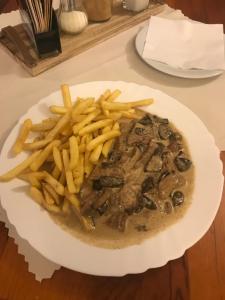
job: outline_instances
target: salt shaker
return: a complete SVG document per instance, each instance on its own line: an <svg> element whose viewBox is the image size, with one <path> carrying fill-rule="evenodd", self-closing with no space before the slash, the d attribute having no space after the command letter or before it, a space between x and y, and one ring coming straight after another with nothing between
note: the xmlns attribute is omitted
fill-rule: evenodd
<svg viewBox="0 0 225 300"><path fill-rule="evenodd" d="M60 3L59 15L58 17L59 21L59 25L62 31L72 34L76 34L81 32L85 29L88 24L88 20L87 15L84 8L81 0L61 0Z"/></svg>
<svg viewBox="0 0 225 300"><path fill-rule="evenodd" d="M147 8L149 4L149 0L123 0L123 8L136 12L139 12Z"/></svg>

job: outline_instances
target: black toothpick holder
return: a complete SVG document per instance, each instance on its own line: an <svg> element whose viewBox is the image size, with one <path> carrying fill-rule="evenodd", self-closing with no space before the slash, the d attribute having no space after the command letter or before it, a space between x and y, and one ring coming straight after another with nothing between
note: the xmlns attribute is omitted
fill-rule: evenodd
<svg viewBox="0 0 225 300"><path fill-rule="evenodd" d="M61 53L62 51L61 47L59 31L56 13L55 12L53 8L52 11L52 19L51 30L47 32L39 33L35 32L33 23L31 20L28 9L24 0L20 0L19 2L19 6L20 12L23 22L23 24L28 35L32 41L39 57L39 58L43 58L51 56L55 56Z"/></svg>

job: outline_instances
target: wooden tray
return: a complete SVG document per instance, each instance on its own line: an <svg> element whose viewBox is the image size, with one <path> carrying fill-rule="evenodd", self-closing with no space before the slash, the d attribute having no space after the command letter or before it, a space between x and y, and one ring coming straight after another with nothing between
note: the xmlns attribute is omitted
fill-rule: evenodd
<svg viewBox="0 0 225 300"><path fill-rule="evenodd" d="M16 60L21 65L33 76L35 76L74 56L128 29L148 19L151 15L155 15L159 13L164 9L164 5L160 4L151 4L149 8L139 13L134 14L125 10L120 7L116 8L111 19L109 21L102 23L94 23L89 25L84 32L78 35L61 34L61 39L62 53L57 56L39 59L29 37L28 37L22 24L18 25L14 27L19 39L23 41L32 59L32 63L27 59L22 56L20 51L15 46L13 42L4 35L0 35L0 41L3 46Z"/></svg>

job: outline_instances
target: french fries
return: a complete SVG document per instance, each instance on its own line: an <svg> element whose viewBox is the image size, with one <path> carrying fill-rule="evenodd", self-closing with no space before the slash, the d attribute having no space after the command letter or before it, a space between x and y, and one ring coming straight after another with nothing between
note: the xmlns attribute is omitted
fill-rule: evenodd
<svg viewBox="0 0 225 300"><path fill-rule="evenodd" d="M122 111L122 115L124 118L133 119L139 119L140 117L137 113L133 113L128 111Z"/></svg>
<svg viewBox="0 0 225 300"><path fill-rule="evenodd" d="M112 124L113 120L109 119L105 119L107 120L103 120L95 122L89 125L88 125L82 129L80 130L78 134L81 136L86 135L84 134L92 133L97 130L104 127L109 126L107 125Z"/></svg>
<svg viewBox="0 0 225 300"><path fill-rule="evenodd" d="M69 123L61 133L61 135L65 136L63 137L68 137L72 135L73 131L70 125Z"/></svg>
<svg viewBox="0 0 225 300"><path fill-rule="evenodd" d="M147 106L152 104L154 100L151 98L147 98L149 99L145 99L137 101L129 102L127 103L131 108L136 107Z"/></svg>
<svg viewBox="0 0 225 300"><path fill-rule="evenodd" d="M43 189L44 187L46 191L47 191L54 201L54 204L55 202L58 206L60 203L60 197L55 191L50 184L47 183L43 183Z"/></svg>
<svg viewBox="0 0 225 300"><path fill-rule="evenodd" d="M70 153L70 161L69 166L70 170L72 170L77 166L79 159L79 150L77 138L75 136L71 136L69 139Z"/></svg>
<svg viewBox="0 0 225 300"><path fill-rule="evenodd" d="M112 126L109 125L109 126L104 127L102 131L103 135L104 134L108 132L112 129Z"/></svg>
<svg viewBox="0 0 225 300"><path fill-rule="evenodd" d="M113 119L111 120L116 121L122 118L122 113L124 112L112 112L114 113L109 113L107 116L107 119ZM106 117L106 116L101 114L99 115L94 119L95 121L104 120Z"/></svg>
<svg viewBox="0 0 225 300"><path fill-rule="evenodd" d="M53 148L53 156L56 167L61 171L62 171L63 167L63 165L61 153L58 148L59 147L55 146Z"/></svg>
<svg viewBox="0 0 225 300"><path fill-rule="evenodd" d="M102 103L100 102L106 100L111 94L111 92L108 88L99 98L97 101L98 104Z"/></svg>
<svg viewBox="0 0 225 300"><path fill-rule="evenodd" d="M69 157L68 150L64 149L62 151L62 155L64 170L65 172L69 170Z"/></svg>
<svg viewBox="0 0 225 300"><path fill-rule="evenodd" d="M25 143L23 147L24 147L24 150L31 150L29 151L38 150L44 148L46 145L50 143L50 139L47 139L43 140L37 141L30 143Z"/></svg>
<svg viewBox="0 0 225 300"><path fill-rule="evenodd" d="M66 199L68 198L64 198L63 206L62 207L62 211L65 215L69 215L71 211L70 204L68 200Z"/></svg>
<svg viewBox="0 0 225 300"><path fill-rule="evenodd" d="M30 194L31 198L40 205L41 205L45 202L44 197L41 191L37 188L33 186L31 186L30 189Z"/></svg>
<svg viewBox="0 0 225 300"><path fill-rule="evenodd" d="M24 180L30 183L32 187L33 186L37 188L41 188L41 184L40 181L41 177L40 180L36 175L35 177L35 173L24 173L26 174L22 174L18 176L19 179Z"/></svg>
<svg viewBox="0 0 225 300"><path fill-rule="evenodd" d="M100 98L100 100L99 100L102 111L104 115L104 116L108 116L109 115L109 111L106 109L104 105L103 105L105 100L105 96L103 94Z"/></svg>
<svg viewBox="0 0 225 300"><path fill-rule="evenodd" d="M90 160L90 155L91 153L88 149L87 151L87 145L86 148L86 150L84 156L84 172L87 178L89 176L93 169L93 165L91 161ZM87 144L91 142L92 138L92 134L88 134L86 138L86 146Z"/></svg>
<svg viewBox="0 0 225 300"><path fill-rule="evenodd" d="M78 211L80 211L80 203L77 197L74 195L70 193L68 193L70 192L66 190L65 192L65 196L69 201L77 210Z"/></svg>
<svg viewBox="0 0 225 300"><path fill-rule="evenodd" d="M109 139L111 140L106 141L102 148L102 153L105 158L107 158L110 151L113 145L114 141L114 139ZM113 130L119 130L119 124L117 121L113 127Z"/></svg>
<svg viewBox="0 0 225 300"><path fill-rule="evenodd" d="M80 154L79 158L79 162L77 166L73 171L73 173L74 181L78 189L78 191L83 183L84 179L84 154Z"/></svg>
<svg viewBox="0 0 225 300"><path fill-rule="evenodd" d="M98 137L94 139L87 144L87 151L91 151L97 147L98 145L103 143L106 142L106 141L116 137L120 136L120 133L121 134L119 130L112 130L112 131L98 136Z"/></svg>
<svg viewBox="0 0 225 300"><path fill-rule="evenodd" d="M86 144L80 144L79 147L79 153L84 153L86 149Z"/></svg>
<svg viewBox="0 0 225 300"><path fill-rule="evenodd" d="M87 116L86 114L82 114L78 115L74 115L76 116L74 117L73 120L74 123L78 123L84 120Z"/></svg>
<svg viewBox="0 0 225 300"><path fill-rule="evenodd" d="M150 98L132 102L121 103L114 101L122 94L118 88L113 91L106 89L96 102L94 97L84 98L77 97L76 102L72 102L69 86L64 83L61 87L63 105L53 105L48 108L53 116L43 120L39 123L33 124L31 119L25 120L21 127L19 134L12 150L15 155L23 151L31 151L30 155L25 160L8 172L0 176L0 181L8 181L16 177L26 181L30 186L30 196L40 205L50 212L64 216L68 216L74 212L82 225L87 230L93 230L94 226L91 218L84 217L81 213L79 197L77 195L80 191L85 179L90 175L94 167L103 158L107 158L114 144L116 137L120 136L120 119L125 118L132 119L136 119L140 118L137 107L148 105L154 101ZM27 141L30 132L32 131L33 139Z"/></svg>
<svg viewBox="0 0 225 300"><path fill-rule="evenodd" d="M71 204L75 213L80 221L85 230L89 231L93 231L95 228L93 223L89 218L85 218L85 217L81 215L80 208L80 204L78 198L73 194L69 194L71 193L66 192L66 197Z"/></svg>
<svg viewBox="0 0 225 300"><path fill-rule="evenodd" d="M30 119L26 119L28 120L25 120L21 127L19 135L14 145L12 150L15 155L19 154L23 150L23 146L27 138L32 127L32 121Z"/></svg>
<svg viewBox="0 0 225 300"><path fill-rule="evenodd" d="M72 104L70 92L69 87L67 84L63 84L62 86L61 84L61 90L64 104L65 108L72 108Z"/></svg>
<svg viewBox="0 0 225 300"><path fill-rule="evenodd" d="M93 164L97 164L97 163L99 160L100 156L102 152L103 146L103 144L101 144L97 146L93 151L90 156L90 160Z"/></svg>
<svg viewBox="0 0 225 300"><path fill-rule="evenodd" d="M65 149L69 149L69 141L66 141L66 142L62 144L58 147L59 149L60 150Z"/></svg>
<svg viewBox="0 0 225 300"><path fill-rule="evenodd" d="M74 183L73 176L71 171L67 171L66 173L66 177L67 187L70 193L76 193L76 188Z"/></svg>
<svg viewBox="0 0 225 300"><path fill-rule="evenodd" d="M41 123L33 124L31 128L31 131L36 132L43 132L51 130L56 124L58 120L57 118L49 118L47 119L42 121Z"/></svg>
<svg viewBox="0 0 225 300"><path fill-rule="evenodd" d="M65 173L64 170L63 170L60 176L59 181L63 186L65 185L66 181Z"/></svg>
<svg viewBox="0 0 225 300"><path fill-rule="evenodd" d="M111 94L111 92L108 88L103 94L104 100L105 100L109 98Z"/></svg>
<svg viewBox="0 0 225 300"><path fill-rule="evenodd" d="M59 120L54 128L51 130L50 131L46 137L46 140L48 140L52 141L66 125L70 122L71 113L70 111L68 112L60 119Z"/></svg>
<svg viewBox="0 0 225 300"><path fill-rule="evenodd" d="M61 212L60 206L59 208L58 206L53 204L52 205L48 204L45 200L43 203L44 208L50 212L56 214L62 213Z"/></svg>
<svg viewBox="0 0 225 300"><path fill-rule="evenodd" d="M65 175L66 179L67 187L70 193L74 193L76 192L76 188L74 182L72 172L70 169L70 161L68 151L65 149L63 149L62 153L64 168Z"/></svg>
<svg viewBox="0 0 225 300"><path fill-rule="evenodd" d="M29 181L32 186L39 188L41 188L40 180L39 182L38 179L34 176L30 175L29 177Z"/></svg>
<svg viewBox="0 0 225 300"><path fill-rule="evenodd" d="M136 107L145 106L149 105L153 103L153 99L145 99L143 100L138 101L123 103L113 103L105 101L102 104L104 108L105 109L115 111L125 111L130 109L131 108Z"/></svg>
<svg viewBox="0 0 225 300"><path fill-rule="evenodd" d="M46 171L43 171L44 176L43 180L47 183L49 183L56 192L57 193L62 196L64 195L64 186L52 176Z"/></svg>
<svg viewBox="0 0 225 300"><path fill-rule="evenodd" d="M87 99L81 102L76 106L75 107L72 112L72 118L75 122L77 116L82 114L87 108L94 104L94 98L89 98L91 99Z"/></svg>
<svg viewBox="0 0 225 300"><path fill-rule="evenodd" d="M73 132L75 135L79 133L79 131L87 125L91 123L93 119L94 120L100 113L100 110L95 110L95 111L87 115L86 118L85 118L80 122L79 123L74 125L73 128Z"/></svg>
<svg viewBox="0 0 225 300"><path fill-rule="evenodd" d="M116 100L116 98L117 98L121 95L121 91L117 89L107 98L108 103L109 102L112 102Z"/></svg>
<svg viewBox="0 0 225 300"><path fill-rule="evenodd" d="M51 142L39 155L33 162L30 166L30 169L33 171L37 171L47 159L50 154L51 154L53 149L55 146L59 146L60 142L59 140L54 140L56 141Z"/></svg>
<svg viewBox="0 0 225 300"><path fill-rule="evenodd" d="M38 152L35 152L21 163L6 173L0 176L0 181L9 181L21 174L21 173L29 167L38 156L40 153L40 151L36 151Z"/></svg>
<svg viewBox="0 0 225 300"><path fill-rule="evenodd" d="M53 105L49 107L51 112L55 114L63 115L67 113L68 112L68 108L54 105Z"/></svg>
<svg viewBox="0 0 225 300"><path fill-rule="evenodd" d="M105 101L102 104L103 108L107 110L116 111L121 111L128 110L132 107L127 103L113 103Z"/></svg>
<svg viewBox="0 0 225 300"><path fill-rule="evenodd" d="M31 186L32 184L33 186L32 181L35 182L36 179L39 183L44 177L44 174L41 172L27 172L29 173L25 173L18 175L18 179L19 178L26 181L31 182ZM31 179L32 178L34 179Z"/></svg>
<svg viewBox="0 0 225 300"><path fill-rule="evenodd" d="M43 184L42 188L44 196L44 198L45 202L49 205L54 205L54 200L46 189L44 185Z"/></svg>
<svg viewBox="0 0 225 300"><path fill-rule="evenodd" d="M96 106L90 106L92 107L88 107L83 113L83 114L87 114L86 115L91 113L95 111L96 111Z"/></svg>
<svg viewBox="0 0 225 300"><path fill-rule="evenodd" d="M53 177L58 180L59 176L60 178L61 172L57 166L55 164L54 170L53 168L52 175Z"/></svg>

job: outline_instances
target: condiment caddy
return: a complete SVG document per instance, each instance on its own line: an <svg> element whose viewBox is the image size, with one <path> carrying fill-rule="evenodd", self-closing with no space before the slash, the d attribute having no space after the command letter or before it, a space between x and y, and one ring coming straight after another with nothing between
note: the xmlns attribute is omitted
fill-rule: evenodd
<svg viewBox="0 0 225 300"><path fill-rule="evenodd" d="M57 55L61 52L61 46L57 18L55 12L52 8L52 0L37 0L33 2L30 0L19 0L19 7L21 15L23 21L23 25L25 30L36 50L38 57L42 58L50 56Z"/></svg>
<svg viewBox="0 0 225 300"><path fill-rule="evenodd" d="M164 10L164 5L157 3L153 3L146 9L138 13L136 13L123 9L121 5L113 9L113 13L110 19L106 22L94 23L90 22L87 27L76 28L76 34L71 34L65 33L62 29L61 34L61 46L63 50L58 56L53 56L45 58L39 56L36 50L32 40L28 37L27 33L22 24L13 27L14 36L17 36L17 40L20 40L19 47L15 46L15 38L10 38L2 29L0 36L0 42L9 53L11 55L33 76L35 76L74 56L120 33L131 28L136 25L148 19L152 15L156 15ZM21 44L25 45L26 49L23 54L20 48ZM54 23L55 18L54 11L52 17ZM79 30L84 30L79 34L77 34ZM63 28L68 32L68 28ZM72 11L77 11L73 9ZM60 21L60 14L59 19Z"/></svg>

